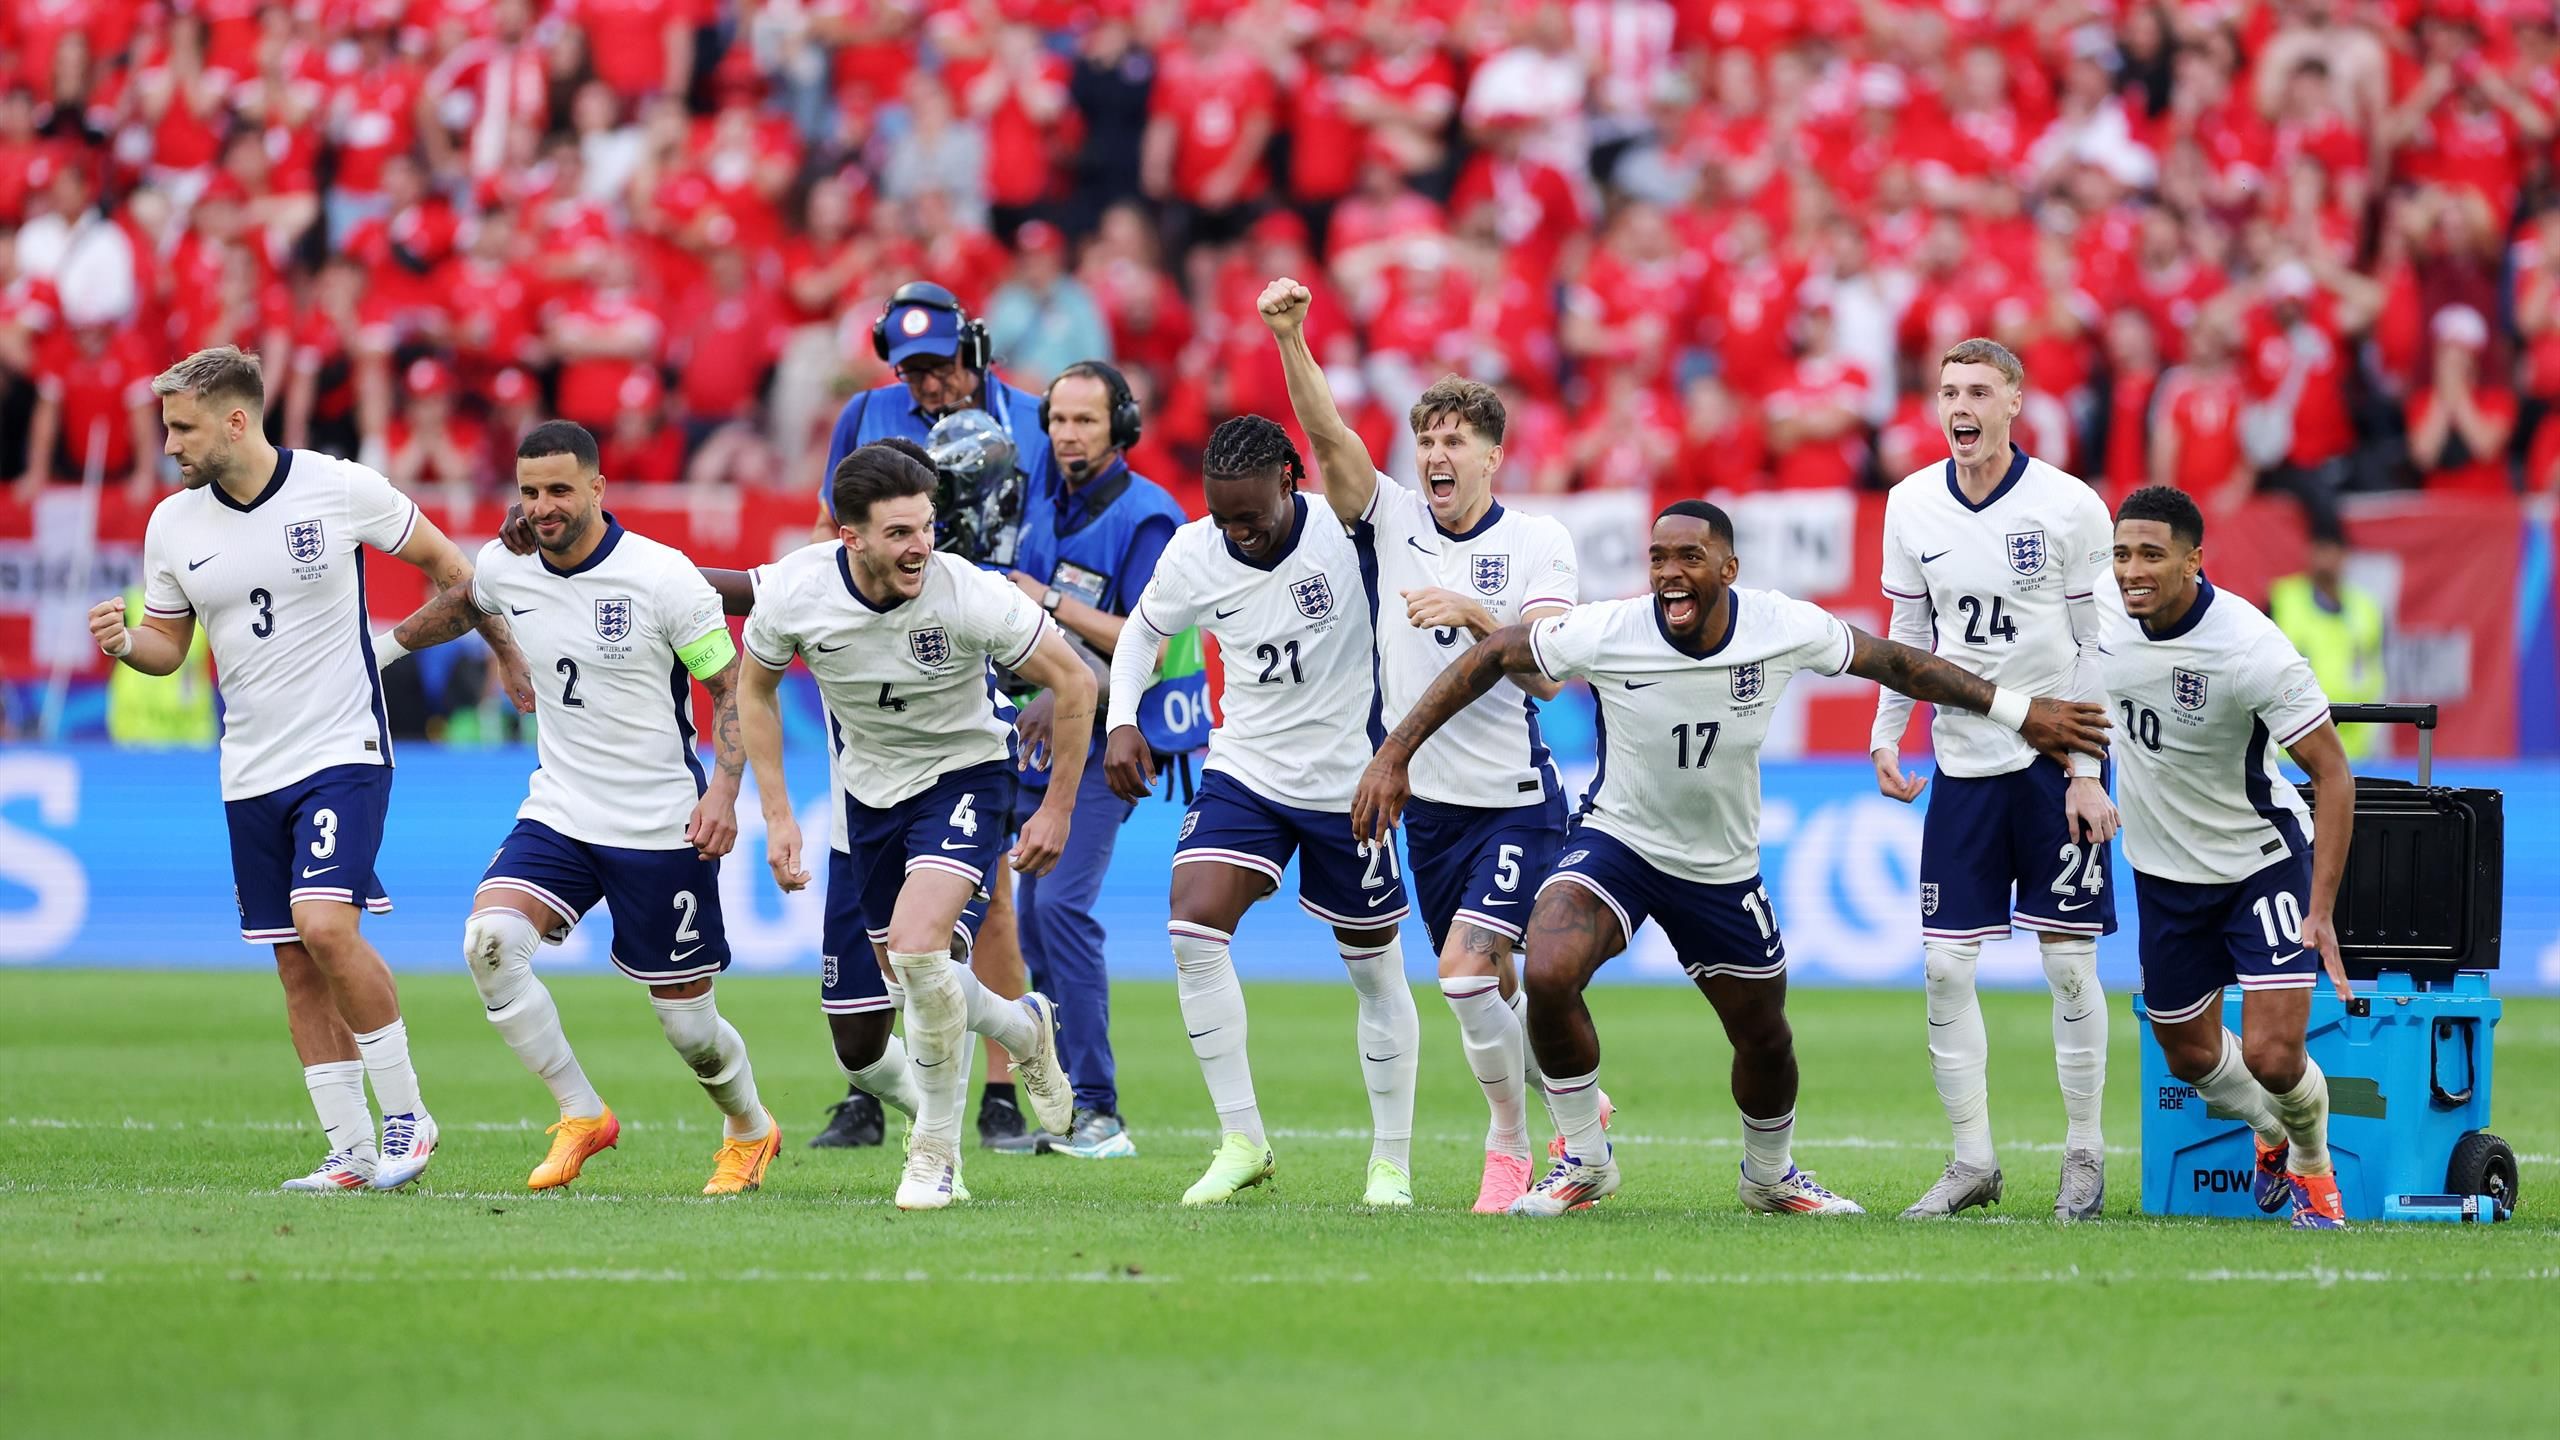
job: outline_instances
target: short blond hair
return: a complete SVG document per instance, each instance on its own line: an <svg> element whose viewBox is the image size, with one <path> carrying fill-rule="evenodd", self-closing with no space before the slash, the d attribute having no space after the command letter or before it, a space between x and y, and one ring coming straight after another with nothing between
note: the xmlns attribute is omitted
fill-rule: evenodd
<svg viewBox="0 0 2560 1440"><path fill-rule="evenodd" d="M2023 389L2025 377L2024 365L2013 352L1995 340L1985 337L1973 337L1961 341L1948 349L1941 357L1940 368L1958 364L1982 364L1994 367L2012 389Z"/></svg>
<svg viewBox="0 0 2560 1440"><path fill-rule="evenodd" d="M213 407L227 402L240 405L254 415L263 414L264 395L262 369L258 358L234 346L224 345L197 351L160 373L152 382L152 391L159 396L190 395Z"/></svg>
<svg viewBox="0 0 2560 1440"><path fill-rule="evenodd" d="M1417 437L1444 417L1453 414L1496 446L1502 444L1507 426L1507 409L1494 387L1450 373L1433 383L1412 406L1408 420L1412 431Z"/></svg>

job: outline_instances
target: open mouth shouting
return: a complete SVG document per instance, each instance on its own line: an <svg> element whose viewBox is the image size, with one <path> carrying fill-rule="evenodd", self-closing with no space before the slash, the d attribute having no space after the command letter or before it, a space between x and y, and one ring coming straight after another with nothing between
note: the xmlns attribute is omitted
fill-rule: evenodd
<svg viewBox="0 0 2560 1440"><path fill-rule="evenodd" d="M1694 591L1683 584L1657 590L1657 599L1662 606L1665 621L1675 633L1688 633L1699 624L1702 612Z"/></svg>
<svg viewBox="0 0 2560 1440"><path fill-rule="evenodd" d="M1978 458L1982 451L1983 432L1981 426L1968 417L1958 417L1950 423L1948 432L1953 453L1959 460L1971 461Z"/></svg>

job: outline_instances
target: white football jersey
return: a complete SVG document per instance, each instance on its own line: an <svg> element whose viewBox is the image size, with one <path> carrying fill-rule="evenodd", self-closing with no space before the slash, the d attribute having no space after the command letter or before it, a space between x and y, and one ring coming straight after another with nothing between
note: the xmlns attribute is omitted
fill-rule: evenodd
<svg viewBox="0 0 2560 1440"><path fill-rule="evenodd" d="M315 452L279 449L276 471L264 491L244 506L214 483L172 494L157 504L147 524L144 553L146 611L166 619L191 615L205 628L225 712L220 764L222 796L227 802L275 792L325 768L349 764L390 765L392 745L364 599L364 546L391 553L406 543L420 516L415 504L370 468Z"/></svg>
<svg viewBox="0 0 2560 1440"><path fill-rule="evenodd" d="M1439 528L1423 495L1381 475L1362 521L1371 526L1378 572L1378 646L1385 726L1392 731L1445 669L1477 642L1464 627L1418 628L1407 621L1401 594L1409 589L1439 588L1467 596L1486 606L1498 628L1516 623L1527 609L1571 605L1580 597L1572 536L1559 521L1507 511L1497 503L1464 535ZM1452 719L1411 758L1412 794L1435 803L1495 810L1539 803L1561 785L1539 730L1536 702L1508 678Z"/></svg>
<svg viewBox="0 0 2560 1440"><path fill-rule="evenodd" d="M585 561L574 569L556 569L546 555L512 555L497 541L481 549L472 598L484 612L505 617L529 664L537 698L537 766L517 815L589 844L649 850L683 849L687 824L707 780L697 746L688 655L728 652L721 601L688 557L668 546L626 531L607 514L603 538Z"/></svg>
<svg viewBox="0 0 2560 1440"><path fill-rule="evenodd" d="M1747 879L1759 870L1760 752L1778 699L1796 670L1837 676L1852 659L1851 628L1816 605L1772 591L1734 588L1727 629L1702 657L1685 653L1671 643L1650 595L1588 604L1536 623L1531 630L1533 654L1551 679L1586 678L1598 700L1602 757L1577 820L1623 841L1666 875L1719 885Z"/></svg>
<svg viewBox="0 0 2560 1440"><path fill-rule="evenodd" d="M1011 669L1026 660L1051 622L1019 587L950 553L932 553L921 593L882 610L855 590L849 553L837 542L810 545L764 568L743 636L750 657L777 671L799 656L816 681L829 715L837 786L867 807L888 808L928 788L942 774L1011 756L1011 715L994 688L989 663Z"/></svg>
<svg viewBox="0 0 2560 1440"><path fill-rule="evenodd" d="M2106 606L2099 667L2114 705L2112 755L2118 769L2124 855L2137 873L2202 885L2241 881L2289 852L2309 854L2312 818L2299 792L2278 770L2279 753L2328 721L2330 703L2305 659L2273 623L2245 599L2202 582L2194 604L2175 626L2155 634L2112 602Z"/></svg>
<svg viewBox="0 0 2560 1440"><path fill-rule="evenodd" d="M1915 472L1890 490L1884 522L1882 588L1895 601L1925 600L1933 618L1935 653L1968 671L2026 695L2057 695L2079 652L2067 607L2091 601L2103 583L2111 592L2112 522L2104 502L2086 482L2015 450L2002 484L1978 507L1964 498L1951 459ZM1937 706L1931 736L1937 767L1946 774L1969 777L2009 773L2029 765L2037 754L2018 733L1986 717ZM1888 690L1880 698L1876 743L1898 742L1912 702Z"/></svg>
<svg viewBox="0 0 2560 1440"><path fill-rule="evenodd" d="M1193 520L1178 528L1132 613L1163 637L1197 626L1217 640L1224 673L1220 722L1212 732L1205 769L1229 774L1262 797L1297 808L1348 813L1357 783L1383 733L1378 727L1374 582L1352 537L1323 504L1295 495L1296 529L1268 562L1252 562L1236 552L1212 519Z"/></svg>

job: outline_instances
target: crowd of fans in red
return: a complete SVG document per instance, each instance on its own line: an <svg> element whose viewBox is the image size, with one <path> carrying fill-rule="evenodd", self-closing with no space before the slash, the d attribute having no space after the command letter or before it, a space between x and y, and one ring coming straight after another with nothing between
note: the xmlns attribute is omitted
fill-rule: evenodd
<svg viewBox="0 0 2560 1440"><path fill-rule="evenodd" d="M0 464L23 476L162 483L148 379L175 355L229 341L265 357L279 439L365 457L408 485L495 486L519 428L555 412L599 431L616 479L810 486L840 397L883 380L866 328L896 283L933 278L990 320L1004 372L1027 387L1086 354L1116 358L1142 393L1150 436L1139 463L1177 482L1216 418L1288 406L1252 296L1283 272L1316 290L1311 334L1356 425L1392 460L1406 398L1450 369L1498 383L1510 403L1509 486L1701 490L1872 485L1943 455L1924 387L1945 344L1976 332L2007 340L2029 367L2025 443L2113 490L2162 479L2222 501L2272 483L2313 496L2410 484L2473 491L2551 488L2559 459L2560 234L2549 179L2560 110L2560 19L2543 0L610 0L14 0L0 20Z"/></svg>

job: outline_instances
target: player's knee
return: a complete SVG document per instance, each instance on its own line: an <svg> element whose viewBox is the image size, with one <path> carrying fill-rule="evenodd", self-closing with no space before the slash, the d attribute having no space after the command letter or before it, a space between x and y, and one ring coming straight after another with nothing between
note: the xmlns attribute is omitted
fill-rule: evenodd
<svg viewBox="0 0 2560 1440"><path fill-rule="evenodd" d="M1727 1026L1728 1036L1739 1058L1747 1064L1759 1066L1781 1063L1793 1055L1792 1028L1782 1008L1770 1007L1733 1019Z"/></svg>
<svg viewBox="0 0 2560 1440"><path fill-rule="evenodd" d="M1980 950L1979 942L1953 942L1929 941L1924 944L1924 982L1931 990L1970 989L1973 983Z"/></svg>
<svg viewBox="0 0 2560 1440"><path fill-rule="evenodd" d="M1461 921L1454 925L1439 953L1439 976L1445 979L1499 975L1512 950L1512 940L1498 933Z"/></svg>
<svg viewBox="0 0 2560 1440"><path fill-rule="evenodd" d="M2097 986L2096 943L2081 936L2067 937L2047 937L2040 946L2040 958L2049 986L2056 998L2070 1003Z"/></svg>
<svg viewBox="0 0 2560 1440"><path fill-rule="evenodd" d="M699 1075L715 1075L721 1067L719 1052L720 1019L711 995L674 1000L653 996L651 1002L670 1046Z"/></svg>
<svg viewBox="0 0 2560 1440"><path fill-rule="evenodd" d="M832 1045L840 1068L848 1072L858 1072L878 1063L885 1054L894 1018L894 1011L883 1009L874 1011L828 1015Z"/></svg>
<svg viewBox="0 0 2560 1440"><path fill-rule="evenodd" d="M297 936L314 961L324 969L330 969L352 958L361 948L356 907L334 903L306 903L295 908L293 917Z"/></svg>
<svg viewBox="0 0 2560 1440"><path fill-rule="evenodd" d="M2304 1049L2300 1041L2290 1036L2247 1036L2243 1042L2243 1060L2253 1077L2270 1092L2280 1094L2289 1092L2299 1085L2306 1070Z"/></svg>
<svg viewBox="0 0 2560 1440"><path fill-rule="evenodd" d="M1523 968L1522 983L1529 995L1532 1008L1578 1000L1588 978L1579 959L1532 947Z"/></svg>
<svg viewBox="0 0 2560 1440"><path fill-rule="evenodd" d="M1209 976L1230 965L1229 944L1231 938L1226 932L1177 920L1167 927L1177 971L1194 978Z"/></svg>
<svg viewBox="0 0 2560 1440"><path fill-rule="evenodd" d="M466 922L463 945L467 967L488 1011L497 1011L516 1001L531 978L531 959L539 944L539 936L529 918L511 909L489 908L475 911Z"/></svg>

